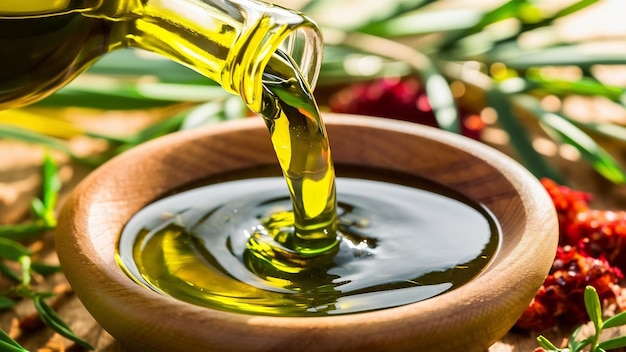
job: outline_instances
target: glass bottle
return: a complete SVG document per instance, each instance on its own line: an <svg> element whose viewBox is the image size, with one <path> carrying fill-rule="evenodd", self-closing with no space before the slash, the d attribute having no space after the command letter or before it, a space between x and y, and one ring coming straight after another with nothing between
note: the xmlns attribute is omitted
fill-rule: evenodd
<svg viewBox="0 0 626 352"><path fill-rule="evenodd" d="M116 49L132 47L154 52L180 63L221 84L225 90L241 96L252 110L259 112L261 108L261 76L272 55L279 49L292 57L311 86L315 84L321 62L321 38L318 27L305 15L281 7L252 0L25 0L21 1L0 1L0 110L30 104L47 96L71 81L103 55Z"/></svg>

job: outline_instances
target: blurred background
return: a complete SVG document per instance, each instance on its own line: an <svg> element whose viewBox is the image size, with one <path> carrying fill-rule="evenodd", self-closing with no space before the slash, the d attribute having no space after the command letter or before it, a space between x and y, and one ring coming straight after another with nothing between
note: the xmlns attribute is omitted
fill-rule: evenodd
<svg viewBox="0 0 626 352"><path fill-rule="evenodd" d="M313 18L322 28L325 42L324 60L315 95L322 111L362 114L412 121L459 133L499 149L520 162L539 178L546 177L593 195L594 207L626 210L626 96L626 2L619 0L396 0L376 1L354 0L282 0L274 3L301 10ZM128 149L164 134L252 116L238 97L227 94L213 82L173 62L136 50L119 50L104 57L79 78L55 94L27 108L0 112L0 223L8 228L33 220L32 199L38 197L46 180L41 171L45 154L50 153L57 166L61 183L59 204L76 183L101 163ZM94 324L71 295L62 305L67 312L79 312L72 326L80 332L93 335ZM28 314L29 307L0 315L0 327L15 332L15 319ZM41 240L41 258L56 262L50 234ZM51 333L37 333L33 343L53 350ZM68 293L61 276L42 284ZM515 336L512 346L532 346L523 337ZM101 351L115 344L104 340ZM54 228L53 222L40 229ZM21 334L27 342L31 337Z"/></svg>

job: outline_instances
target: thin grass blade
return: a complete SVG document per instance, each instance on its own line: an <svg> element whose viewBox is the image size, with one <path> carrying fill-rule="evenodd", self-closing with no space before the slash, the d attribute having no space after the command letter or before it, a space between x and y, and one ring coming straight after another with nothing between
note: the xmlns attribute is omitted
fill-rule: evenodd
<svg viewBox="0 0 626 352"><path fill-rule="evenodd" d="M58 194L61 188L61 181L58 172L57 166L50 153L45 153L42 169L43 180L42 183L42 200L45 211L43 215L43 219L46 225L50 227L56 227L56 207L58 199Z"/></svg>
<svg viewBox="0 0 626 352"><path fill-rule="evenodd" d="M15 306L16 306L17 303L11 299L5 296L0 296L0 310L3 310L11 308Z"/></svg>
<svg viewBox="0 0 626 352"><path fill-rule="evenodd" d="M535 99L528 96L515 96L514 101L532 113L543 125L548 127L556 136L564 142L576 148L598 173L612 182L619 184L626 182L626 172L622 167L605 149L600 146L587 134L561 115L543 110Z"/></svg>
<svg viewBox="0 0 626 352"><path fill-rule="evenodd" d="M626 325L626 311L623 311L611 317L606 319L603 323L603 327L607 329L616 327Z"/></svg>
<svg viewBox="0 0 626 352"><path fill-rule="evenodd" d="M19 261L21 257L30 255L31 251L23 245L15 241L5 238L0 238L0 257L2 257L14 261Z"/></svg>
<svg viewBox="0 0 626 352"><path fill-rule="evenodd" d="M168 59L143 51L135 49L118 49L104 56L88 69L87 73L110 77L117 76L131 77L148 76L157 81L167 83L202 84L204 85L209 84L217 85L217 83L182 65Z"/></svg>
<svg viewBox="0 0 626 352"><path fill-rule="evenodd" d="M539 49L530 49L518 47L520 46L512 43L509 45L502 45L490 52L489 55L481 56L481 61L489 64L497 62L501 62L510 68L517 70L526 70L537 67L544 66L577 66L584 71L591 69L595 65L621 65L626 64L626 58L622 49L609 46L608 47L588 46L581 44L571 44Z"/></svg>
<svg viewBox="0 0 626 352"><path fill-rule="evenodd" d="M601 96L618 103L622 104L624 100L624 96L626 92L625 88L604 84L594 79L585 77L575 81L559 79L554 79L543 77L539 74L530 73L527 77L529 84L528 88L540 90L543 94L550 94L560 96L576 95L591 96Z"/></svg>
<svg viewBox="0 0 626 352"><path fill-rule="evenodd" d="M0 273L3 274L10 279L16 282L17 283L21 282L22 279L21 279L20 275L11 268L10 268L2 261L0 261Z"/></svg>
<svg viewBox="0 0 626 352"><path fill-rule="evenodd" d="M10 225L4 225L0 226L0 237L9 239L14 240L20 240L27 239L46 231L54 229L40 220L27 223Z"/></svg>
<svg viewBox="0 0 626 352"><path fill-rule="evenodd" d="M33 300L35 307L44 323L59 334L75 342L86 349L93 350L94 348L89 343L75 335L73 331L69 327L48 304L44 301L43 297L39 295L34 295Z"/></svg>
<svg viewBox="0 0 626 352"><path fill-rule="evenodd" d="M449 85L446 79L435 69L433 65L420 72L421 77L424 83L425 91L439 127L450 132L456 133L460 133L460 119L455 101Z"/></svg>
<svg viewBox="0 0 626 352"><path fill-rule="evenodd" d="M626 347L626 336L621 336L619 337L613 338L603 341L598 344L599 347L604 349L607 350L615 349L619 348Z"/></svg>
<svg viewBox="0 0 626 352"><path fill-rule="evenodd" d="M598 2L600 0L582 0L575 3L570 4L561 9L551 16L543 18L537 18L537 15L542 16L544 15L539 13L532 16L518 16L521 20L521 25L518 31L513 35L502 39L496 42L495 45L499 45L516 40L523 34L542 27L550 26L557 20L577 12L585 8ZM539 9L535 7L536 9L540 11Z"/></svg>
<svg viewBox="0 0 626 352"><path fill-rule="evenodd" d="M516 117L511 103L508 96L496 88L487 90L487 97L488 105L492 107L497 113L499 125L508 133L510 139L510 143L517 153L520 160L528 169L532 173L539 178L545 177L550 178L560 183L565 184L563 177L551 166L547 162L534 148L528 135L521 123Z"/></svg>
<svg viewBox="0 0 626 352"><path fill-rule="evenodd" d="M31 269L36 272L42 275L49 275L57 273L62 272L62 267L61 267L57 265L51 265L43 263L38 262L35 262L31 263Z"/></svg>
<svg viewBox="0 0 626 352"><path fill-rule="evenodd" d="M479 22L484 12L480 10L470 8L462 9L451 9L427 11L420 11L409 13L383 21L371 23L359 29L361 32L373 35L390 38L395 37L404 37L428 34L433 33L457 31L473 27Z"/></svg>
<svg viewBox="0 0 626 352"><path fill-rule="evenodd" d="M38 144L60 151L73 156L73 153L65 143L55 138L46 136L23 128L8 125L4 124L0 124L0 138L7 138L19 140L27 143Z"/></svg>
<svg viewBox="0 0 626 352"><path fill-rule="evenodd" d="M0 350L8 352L27 352L29 351L25 349L9 336L4 330L0 329Z"/></svg>
<svg viewBox="0 0 626 352"><path fill-rule="evenodd" d="M541 347L550 351L557 351L558 349L556 346L545 337L543 335L540 335L537 337L537 341L540 346Z"/></svg>

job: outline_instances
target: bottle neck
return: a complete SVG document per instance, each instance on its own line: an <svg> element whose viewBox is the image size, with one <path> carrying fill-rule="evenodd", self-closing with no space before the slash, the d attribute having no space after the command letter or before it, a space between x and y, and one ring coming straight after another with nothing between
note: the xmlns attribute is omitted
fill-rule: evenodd
<svg viewBox="0 0 626 352"><path fill-rule="evenodd" d="M292 57L311 86L315 85L321 63L321 52L322 40L318 29L314 23L304 15L279 7L255 1L245 0L212 1L178 0L149 0L144 2L136 20L131 21L125 38L126 45L154 52L185 65L205 76L221 84L224 89L234 94L240 95L248 106L255 112L261 112L262 75L273 54L280 49Z"/></svg>

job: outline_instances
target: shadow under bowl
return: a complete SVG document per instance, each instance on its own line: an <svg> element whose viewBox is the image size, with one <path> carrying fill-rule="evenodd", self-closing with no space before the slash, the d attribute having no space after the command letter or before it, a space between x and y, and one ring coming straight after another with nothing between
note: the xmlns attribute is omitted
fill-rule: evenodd
<svg viewBox="0 0 626 352"><path fill-rule="evenodd" d="M365 166L399 171L432 180L466 195L487 207L494 215L502 230L501 246L489 266L476 278L456 289L432 298L403 306L362 313L323 317L277 317L248 315L215 310L193 305L152 291L133 282L116 263L116 249L122 228L137 211L173 191L216 174L278 164L262 118L252 118L170 135L140 146L110 161L90 174L75 190L65 205L60 217L56 243L58 255L67 278L81 301L97 321L129 351L276 351L280 350L321 351L483 351L509 331L531 300L547 274L554 258L558 237L557 220L551 200L537 179L505 155L478 142L436 129L400 121L349 115L328 114L324 116L335 164Z"/></svg>

